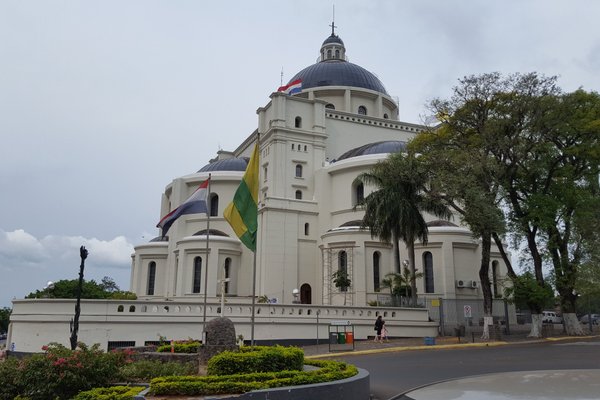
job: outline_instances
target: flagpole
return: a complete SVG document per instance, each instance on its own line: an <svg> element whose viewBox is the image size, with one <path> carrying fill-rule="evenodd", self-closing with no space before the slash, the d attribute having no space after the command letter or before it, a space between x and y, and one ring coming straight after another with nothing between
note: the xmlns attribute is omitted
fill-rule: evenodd
<svg viewBox="0 0 600 400"><path fill-rule="evenodd" d="M257 258L256 254L258 238L258 208L259 202L257 197L257 233L255 239L255 248L253 256L253 269L252 292L252 299L251 330L251 345L254 346L255 342L255 320L256 286L256 276L257 264L256 260ZM257 132L257 141L256 146L258 146L256 155L260 158L260 134L261 133ZM258 158L257 162L258 164L259 160ZM260 190L259 193L260 196Z"/></svg>
<svg viewBox="0 0 600 400"><path fill-rule="evenodd" d="M203 318L202 343L205 344L206 340L206 319L207 297L207 289L209 258L209 249L210 227L210 218L211 210L209 209L207 211L206 244L206 260L204 268L204 289L203 312ZM208 180L207 197L209 203L207 208L210 208L210 204L211 200L210 198L211 182L211 173L209 173Z"/></svg>

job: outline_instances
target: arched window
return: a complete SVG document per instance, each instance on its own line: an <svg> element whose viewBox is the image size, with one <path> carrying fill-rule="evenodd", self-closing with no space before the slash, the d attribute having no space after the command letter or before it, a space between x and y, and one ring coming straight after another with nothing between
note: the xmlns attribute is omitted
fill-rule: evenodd
<svg viewBox="0 0 600 400"><path fill-rule="evenodd" d="M496 297L500 297L500 294L498 288L498 272L499 265L498 261L493 261L492 264L492 276L493 296Z"/></svg>
<svg viewBox="0 0 600 400"><path fill-rule="evenodd" d="M309 223L305 223L304 226L304 232L305 236L308 236L309 234Z"/></svg>
<svg viewBox="0 0 600 400"><path fill-rule="evenodd" d="M155 288L156 270L156 263L153 261L149 263L148 268L147 292L147 295L154 295Z"/></svg>
<svg viewBox="0 0 600 400"><path fill-rule="evenodd" d="M378 292L379 290L380 292L380 260L381 254L377 251L373 253L373 275L374 291Z"/></svg>
<svg viewBox="0 0 600 400"><path fill-rule="evenodd" d="M327 52L327 59L330 59L332 57L332 53L331 49L328 49Z"/></svg>
<svg viewBox="0 0 600 400"><path fill-rule="evenodd" d="M355 185L354 201L354 205L361 203L364 199L364 185L362 182L358 181Z"/></svg>
<svg viewBox="0 0 600 400"><path fill-rule="evenodd" d="M348 273L347 268L347 255L346 251L340 251L338 255L338 272L341 273L347 274ZM340 288L341 291L346 292L349 288L345 286Z"/></svg>
<svg viewBox="0 0 600 400"><path fill-rule="evenodd" d="M219 200L219 198L217 194L212 194L210 198L210 216L218 216Z"/></svg>
<svg viewBox="0 0 600 400"><path fill-rule="evenodd" d="M388 119L389 117L387 113L384 113L383 117L384 119Z"/></svg>
<svg viewBox="0 0 600 400"><path fill-rule="evenodd" d="M301 128L302 118L300 116L296 116L298 117L295 117L295 128Z"/></svg>
<svg viewBox="0 0 600 400"><path fill-rule="evenodd" d="M295 144L292 143L291 146L291 147L292 152L295 148Z"/></svg>
<svg viewBox="0 0 600 400"><path fill-rule="evenodd" d="M361 106L358 107L358 114L361 115L367 115L367 111L366 107L361 105Z"/></svg>
<svg viewBox="0 0 600 400"><path fill-rule="evenodd" d="M330 109L335 110L335 106L333 104L329 103L325 106L326 109Z"/></svg>
<svg viewBox="0 0 600 400"><path fill-rule="evenodd" d="M201 289L201 285L202 263L202 258L198 256L194 258L193 265L193 284L192 293L200 293Z"/></svg>
<svg viewBox="0 0 600 400"><path fill-rule="evenodd" d="M224 278L226 279L230 278L231 260L229 257L225 259L224 270ZM229 293L229 282L226 281L224 285L224 292L225 294Z"/></svg>
<svg viewBox="0 0 600 400"><path fill-rule="evenodd" d="M298 164L297 164L295 168L295 176L298 177L302 177L303 172L303 168L302 165Z"/></svg>
<svg viewBox="0 0 600 400"><path fill-rule="evenodd" d="M304 145L304 152L307 152L307 145Z"/></svg>
<svg viewBox="0 0 600 400"><path fill-rule="evenodd" d="M335 58L338 59L340 58L340 52L337 48L335 51Z"/></svg>
<svg viewBox="0 0 600 400"><path fill-rule="evenodd" d="M302 199L302 191L300 190L296 190L295 194L295 198L298 199Z"/></svg>
<svg viewBox="0 0 600 400"><path fill-rule="evenodd" d="M425 252L423 255L424 274L425 286L425 293L434 293L434 281L433 262L433 258L431 252Z"/></svg>

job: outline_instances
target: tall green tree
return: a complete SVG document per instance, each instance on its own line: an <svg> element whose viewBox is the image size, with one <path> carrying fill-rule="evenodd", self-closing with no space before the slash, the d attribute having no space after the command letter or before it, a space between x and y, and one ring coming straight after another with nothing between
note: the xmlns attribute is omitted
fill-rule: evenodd
<svg viewBox="0 0 600 400"><path fill-rule="evenodd" d="M2 307L4 308L0 308L0 333L4 333L8 331L8 328L10 316L12 312L12 309L7 307Z"/></svg>
<svg viewBox="0 0 600 400"><path fill-rule="evenodd" d="M581 90L571 93L540 93L531 101L531 89L517 97L511 92L505 96L507 106L523 110L524 116L517 115L505 125L510 134L505 136L496 156L502 167L499 177L511 209L510 217L518 233L523 234L534 257L536 279L540 280L543 257L547 257L553 269L556 287L559 295L565 328L568 334L579 335L583 333L575 314L577 297L576 286L578 272L585 256L586 219L590 212L600 207L600 198L597 191L600 156L600 96L596 93L588 93ZM537 87L535 76L524 76L525 88Z"/></svg>
<svg viewBox="0 0 600 400"><path fill-rule="evenodd" d="M452 217L452 213L440 199L427 195L425 191L428 180L427 174L415 154L393 153L385 160L376 164L370 171L359 175L358 179L375 189L356 206L363 208L365 212L362 222L363 227L368 227L372 235L387 243L391 242L394 248L395 271L400 274L401 268L399 252L399 240L403 240L407 246L409 267L411 274L411 306L416 306L417 298L415 256L414 244L418 240L425 244L428 240L428 229L423 213L428 213L440 218L448 219Z"/></svg>
<svg viewBox="0 0 600 400"><path fill-rule="evenodd" d="M492 243L495 243L507 266L509 276L513 278L516 276L502 243L501 236L506 230L504 214L502 208L501 187L495 178L498 174L498 164L493 155L495 148L495 138L503 133L498 130L497 116L498 96L510 89L510 83L500 79L500 75L495 73L462 78L454 88L450 99L434 99L429 107L442 123L419 134L409 145L410 149L421 154L420 160L425 164L429 173L430 191L436 191L461 218L462 222L467 225L475 237L481 240L481 256L478 274L484 299L484 315L491 318L493 297L490 273ZM488 338L490 333L485 323L483 337Z"/></svg>
<svg viewBox="0 0 600 400"><path fill-rule="evenodd" d="M597 186L600 149L598 149L599 129L598 94L580 91L564 95L556 85L555 77L546 78L535 73L504 76L495 73L469 77L461 81L451 100L434 102L434 107L444 123L439 136L448 135L453 139L459 134L460 142L446 140L450 154L458 154L465 167L455 171L471 171L469 178L479 178L479 186L464 185L465 189L475 187L475 203L484 206L473 208L488 221L494 221L494 208L507 211L508 228L511 234L526 243L536 281L542 292L546 286L543 274L544 265L549 264L553 267L557 291L560 295L567 331L572 334L580 334L581 330L574 313L576 296L574 290L578 269L585 254L583 243L585 219L580 216L597 207L598 195L593 191ZM502 252L498 227L494 222L480 227L465 219L475 233L481 234L484 247L490 234ZM467 210L472 194L465 191L455 193L444 186ZM509 259L503 254L511 277L515 279ZM541 324L541 318L533 319Z"/></svg>
<svg viewBox="0 0 600 400"><path fill-rule="evenodd" d="M134 293L126 291L121 291L112 278L108 277L104 277L101 283L98 283L94 280L84 281L81 294L81 299L107 299L111 298L118 299L128 299L133 300L138 297ZM78 279L71 280L60 280L55 282L53 286L44 289L29 293L25 298L76 298L77 294Z"/></svg>

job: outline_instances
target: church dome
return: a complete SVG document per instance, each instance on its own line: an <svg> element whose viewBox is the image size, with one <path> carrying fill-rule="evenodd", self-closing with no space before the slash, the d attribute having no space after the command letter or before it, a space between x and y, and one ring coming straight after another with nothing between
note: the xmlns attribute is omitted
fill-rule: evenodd
<svg viewBox="0 0 600 400"><path fill-rule="evenodd" d="M342 160L365 155L377 154L394 153L399 152L404 150L406 146L406 142L400 141L382 141L380 142L370 143L350 150L341 155L336 161Z"/></svg>
<svg viewBox="0 0 600 400"><path fill-rule="evenodd" d="M289 83L293 82L299 79L302 79L302 89L327 86L348 86L368 89L388 95L387 91L381 82L374 74L363 68L357 65L343 60L336 59L321 61L302 70L293 77Z"/></svg>
<svg viewBox="0 0 600 400"><path fill-rule="evenodd" d="M201 168L198 172L203 172L226 171L245 171L249 160L246 156L241 158L231 158L219 160L210 163Z"/></svg>
<svg viewBox="0 0 600 400"><path fill-rule="evenodd" d="M355 64L348 62L346 58L346 48L341 38L335 34L332 27L332 33L323 43L320 50L320 59L317 63L307 67L296 74L288 83L289 84L297 80L302 80L302 90L318 87L331 86L345 86L362 88L372 90L387 95L388 94L384 86L381 82L374 74L363 68Z"/></svg>

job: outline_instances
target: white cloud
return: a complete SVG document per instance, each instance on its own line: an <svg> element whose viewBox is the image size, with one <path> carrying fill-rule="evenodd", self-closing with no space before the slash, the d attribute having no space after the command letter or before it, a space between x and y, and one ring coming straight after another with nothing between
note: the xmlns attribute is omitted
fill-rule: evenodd
<svg viewBox="0 0 600 400"><path fill-rule="evenodd" d="M0 306L9 306L12 298L22 298L30 292L43 287L46 282L50 280L55 281L63 279L76 279L79 269L80 262L79 249L81 245L85 246L89 253L86 263L85 278L99 280L104 276L112 276L122 289L128 289L128 284L133 246L124 236L119 236L109 240L103 240L96 238L86 238L79 236L69 236L49 235L42 238L37 238L21 229L8 232L0 230Z"/></svg>

